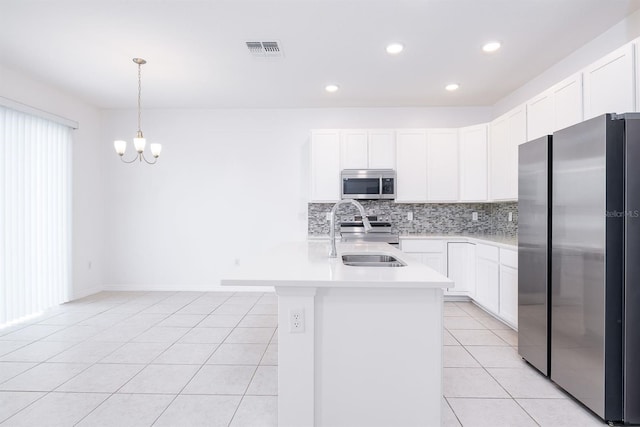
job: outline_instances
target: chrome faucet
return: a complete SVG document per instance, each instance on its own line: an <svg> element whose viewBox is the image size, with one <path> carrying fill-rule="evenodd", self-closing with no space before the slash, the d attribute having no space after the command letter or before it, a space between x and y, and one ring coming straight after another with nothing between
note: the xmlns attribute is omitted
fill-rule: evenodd
<svg viewBox="0 0 640 427"><path fill-rule="evenodd" d="M372 228L370 223L367 217L364 209L362 205L358 202L352 199L344 199L336 203L332 209L330 215L330 235L331 247L329 255L330 258L337 258L337 252L335 240L335 228L336 214L337 210L340 205L349 203L354 205L359 211L362 218L363 223L365 232L369 232Z"/></svg>

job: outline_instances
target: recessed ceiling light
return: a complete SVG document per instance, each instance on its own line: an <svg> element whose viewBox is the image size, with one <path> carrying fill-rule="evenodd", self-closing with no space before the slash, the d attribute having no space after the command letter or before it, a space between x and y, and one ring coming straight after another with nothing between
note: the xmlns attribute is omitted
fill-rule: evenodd
<svg viewBox="0 0 640 427"><path fill-rule="evenodd" d="M327 92L332 93L336 92L339 90L339 86L334 84L330 84L326 86L325 89Z"/></svg>
<svg viewBox="0 0 640 427"><path fill-rule="evenodd" d="M482 48L484 52L491 53L496 51L501 48L501 43L497 41L492 41L485 44L484 44Z"/></svg>
<svg viewBox="0 0 640 427"><path fill-rule="evenodd" d="M455 83L450 83L452 84L449 84L444 88L448 91L454 91L458 89L459 87L459 85Z"/></svg>
<svg viewBox="0 0 640 427"><path fill-rule="evenodd" d="M392 43L388 45L387 44L386 51L387 53L393 55L398 54L403 51L404 47L402 44L398 43Z"/></svg>

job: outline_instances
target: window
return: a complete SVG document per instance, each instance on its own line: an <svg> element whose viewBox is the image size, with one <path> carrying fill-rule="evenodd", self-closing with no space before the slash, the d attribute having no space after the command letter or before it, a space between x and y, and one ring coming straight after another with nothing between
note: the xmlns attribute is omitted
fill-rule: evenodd
<svg viewBox="0 0 640 427"><path fill-rule="evenodd" d="M31 315L57 304L67 301L70 293L71 225L71 128L58 123L0 106L0 325Z"/></svg>

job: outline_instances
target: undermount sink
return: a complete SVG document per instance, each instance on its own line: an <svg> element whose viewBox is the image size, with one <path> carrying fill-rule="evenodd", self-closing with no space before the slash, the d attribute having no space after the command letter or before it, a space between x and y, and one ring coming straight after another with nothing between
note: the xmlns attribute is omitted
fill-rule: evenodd
<svg viewBox="0 0 640 427"><path fill-rule="evenodd" d="M390 255L380 254L346 254L342 256L343 264L348 266L371 267L403 267L407 265L405 263Z"/></svg>

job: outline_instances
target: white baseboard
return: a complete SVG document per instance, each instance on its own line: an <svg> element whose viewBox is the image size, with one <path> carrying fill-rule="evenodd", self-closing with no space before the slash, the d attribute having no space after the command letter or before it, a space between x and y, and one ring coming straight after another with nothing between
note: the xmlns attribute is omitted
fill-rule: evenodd
<svg viewBox="0 0 640 427"><path fill-rule="evenodd" d="M468 296L456 295L444 295L444 301L453 302L458 302L473 301Z"/></svg>
<svg viewBox="0 0 640 427"><path fill-rule="evenodd" d="M275 292L275 288L268 286L231 286L209 285L164 285L142 284L121 285L113 284L103 285L102 290L109 291L174 291L207 292Z"/></svg>
<svg viewBox="0 0 640 427"><path fill-rule="evenodd" d="M78 289L73 289L70 300L75 300L86 297L90 295L92 295L102 291L103 289L102 287L98 286L91 286L89 287L85 287Z"/></svg>

